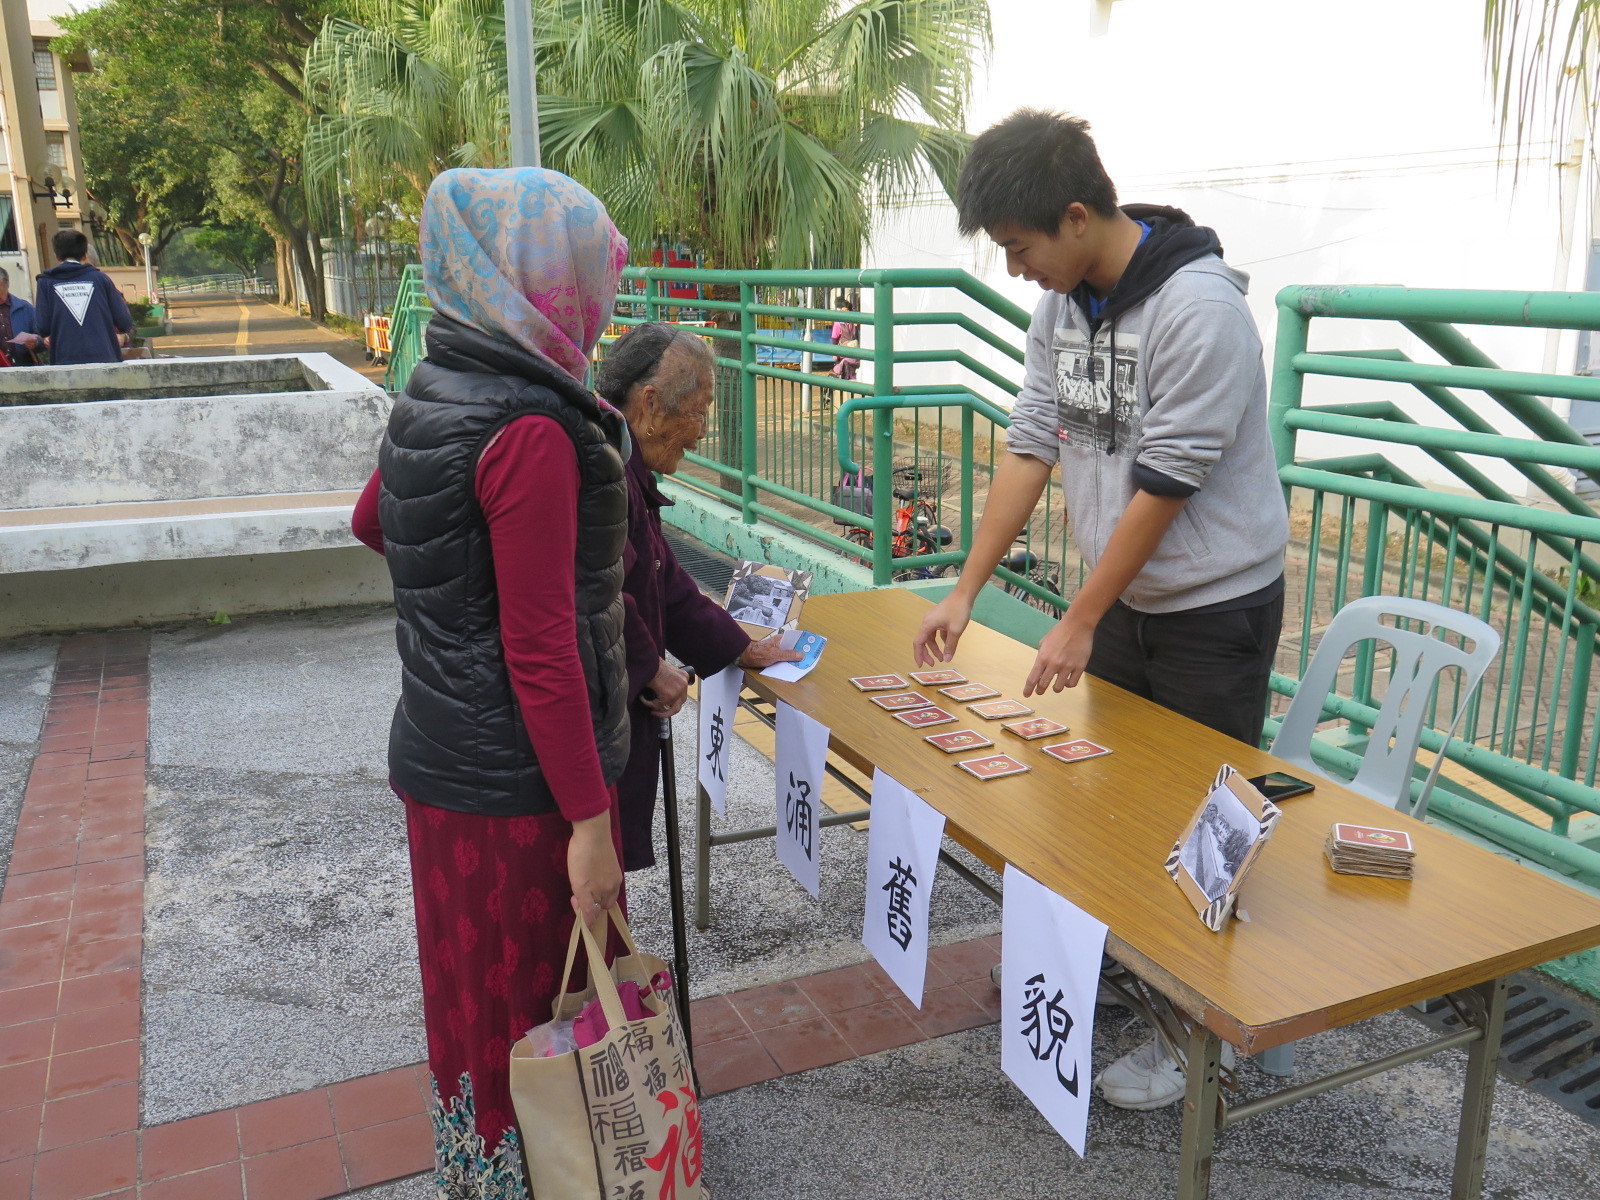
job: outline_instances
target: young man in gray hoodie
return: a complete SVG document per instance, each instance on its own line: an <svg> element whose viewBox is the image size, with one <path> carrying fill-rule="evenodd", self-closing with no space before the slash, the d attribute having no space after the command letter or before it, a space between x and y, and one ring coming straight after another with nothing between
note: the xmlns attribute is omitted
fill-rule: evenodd
<svg viewBox="0 0 1600 1200"><path fill-rule="evenodd" d="M1075 686L1085 671L1252 745L1259 743L1282 616L1287 514L1269 437L1261 342L1245 299L1247 276L1225 265L1217 236L1175 208L1118 204L1084 120L1023 108L976 139L961 170L957 202L962 233L985 232L1006 254L1008 271L1043 288L1027 337L1024 385L1013 409L1007 445L960 579L952 593L925 617L913 646L919 664L951 660L978 593L1032 515L1058 462L1066 513L1090 572L1059 623L1042 640L1023 695ZM1183 1070L1154 1040L1102 1072L1099 1087L1110 1103L1154 1109L1183 1095Z"/></svg>

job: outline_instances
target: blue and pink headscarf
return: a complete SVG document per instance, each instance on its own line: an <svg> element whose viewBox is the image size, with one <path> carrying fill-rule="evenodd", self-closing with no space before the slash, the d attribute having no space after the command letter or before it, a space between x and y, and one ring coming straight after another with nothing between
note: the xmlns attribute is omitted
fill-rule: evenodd
<svg viewBox="0 0 1600 1200"><path fill-rule="evenodd" d="M591 353L612 315L616 291L627 256L627 244L596 197L572 179L557 172L533 168L447 170L435 178L427 193L419 235L425 290L436 311L541 355L581 382L585 377Z"/></svg>

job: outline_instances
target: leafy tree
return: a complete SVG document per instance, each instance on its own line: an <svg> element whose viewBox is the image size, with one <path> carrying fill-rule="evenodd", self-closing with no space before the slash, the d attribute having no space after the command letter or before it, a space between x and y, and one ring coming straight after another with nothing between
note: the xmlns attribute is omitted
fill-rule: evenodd
<svg viewBox="0 0 1600 1200"><path fill-rule="evenodd" d="M222 259L245 276L254 276L263 264L271 259L274 253L274 241L258 224L200 228L193 233L191 240L196 249Z"/></svg>
<svg viewBox="0 0 1600 1200"><path fill-rule="evenodd" d="M77 94L88 193L104 211L106 228L127 253L129 262L142 263L145 247L137 240L142 232L151 236L151 252L158 256L180 229L201 222L212 197L208 177L209 153L170 119L179 104L171 90L130 97L121 81L100 73L88 73L78 81Z"/></svg>
<svg viewBox="0 0 1600 1200"><path fill-rule="evenodd" d="M87 48L107 86L127 98L134 120L148 112L146 97L171 96L171 106L163 111L163 137L186 138L208 161L206 179L214 205L227 217L260 221L279 243L280 287L286 299L294 277L287 267L292 260L308 285L303 299L319 319L324 311L319 243L302 180L303 128L311 107L304 90L303 57L325 17L344 11L344 0L109 0L101 6L61 18L66 49Z"/></svg>
<svg viewBox="0 0 1600 1200"><path fill-rule="evenodd" d="M545 163L575 176L598 193L635 246L663 237L689 242L720 266L858 264L872 206L905 196L930 174L950 192L968 136L963 131L974 57L989 45L988 0L741 0L535 0L541 137ZM500 6L488 0L370 0L352 21L328 21L307 58L307 77L325 113L310 121L307 162L329 191L351 191L368 203L394 202L397 178L413 196L446 165L505 163L505 90Z"/></svg>

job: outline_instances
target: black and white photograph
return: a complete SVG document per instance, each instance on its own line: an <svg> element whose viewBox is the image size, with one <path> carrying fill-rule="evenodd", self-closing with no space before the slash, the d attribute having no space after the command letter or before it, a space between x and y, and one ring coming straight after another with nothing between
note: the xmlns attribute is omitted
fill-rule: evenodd
<svg viewBox="0 0 1600 1200"><path fill-rule="evenodd" d="M751 575L736 585L727 610L736 620L770 628L778 628L786 622L794 596L793 584L787 580L764 576Z"/></svg>
<svg viewBox="0 0 1600 1200"><path fill-rule="evenodd" d="M736 621L768 629L779 629L798 615L798 608L808 596L810 572L790 571L751 561L741 562L732 576L726 606L727 611Z"/></svg>
<svg viewBox="0 0 1600 1200"><path fill-rule="evenodd" d="M1261 823L1227 787L1218 787L1209 797L1180 853L1180 861L1209 901L1215 901L1226 893L1251 847L1261 835Z"/></svg>

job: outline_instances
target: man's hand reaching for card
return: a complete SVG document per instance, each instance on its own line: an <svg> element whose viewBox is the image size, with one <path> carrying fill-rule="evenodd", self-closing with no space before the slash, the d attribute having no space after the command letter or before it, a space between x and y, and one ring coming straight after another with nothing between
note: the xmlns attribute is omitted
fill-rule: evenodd
<svg viewBox="0 0 1600 1200"><path fill-rule="evenodd" d="M931 609L923 619L913 643L914 660L920 666L933 666L952 660L959 640L970 620L973 605L952 593Z"/></svg>
<svg viewBox="0 0 1600 1200"><path fill-rule="evenodd" d="M1074 622L1069 615L1061 620L1040 642L1037 657L1023 688L1023 697L1042 694L1053 687L1055 693L1076 686L1085 670L1093 649L1094 627Z"/></svg>

